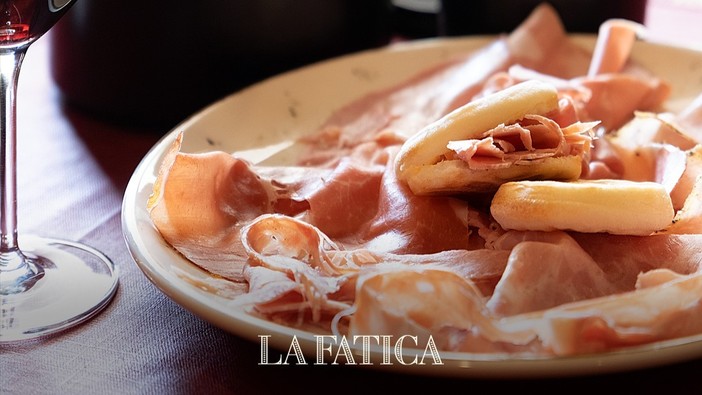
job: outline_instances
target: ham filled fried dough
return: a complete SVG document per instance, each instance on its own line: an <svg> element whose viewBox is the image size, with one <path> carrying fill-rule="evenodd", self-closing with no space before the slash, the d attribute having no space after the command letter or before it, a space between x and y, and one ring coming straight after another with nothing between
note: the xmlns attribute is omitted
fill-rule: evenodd
<svg viewBox="0 0 702 395"><path fill-rule="evenodd" d="M663 185L652 182L639 182L620 180L606 180L585 180L570 182L546 181L524 181L505 183L497 191L492 201L490 211L495 220L505 229L539 231L570 230L588 233L596 233L600 232L625 235L649 235L670 225L673 221L674 211L670 197Z"/></svg>
<svg viewBox="0 0 702 395"><path fill-rule="evenodd" d="M594 127L597 123L581 124L564 128L546 116L559 111L559 100L556 88L545 82L530 80L518 84L468 103L429 125L404 143L396 159L396 172L400 181L407 183L414 194L422 195L474 192L494 192L503 182L528 179L574 180L580 177L584 153L588 152L590 140L576 137Z"/></svg>

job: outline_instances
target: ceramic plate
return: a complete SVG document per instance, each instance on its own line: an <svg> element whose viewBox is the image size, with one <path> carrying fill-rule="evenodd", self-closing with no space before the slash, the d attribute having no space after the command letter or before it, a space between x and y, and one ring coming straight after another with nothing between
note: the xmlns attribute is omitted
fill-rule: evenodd
<svg viewBox="0 0 702 395"><path fill-rule="evenodd" d="M152 224L145 207L155 179L160 159L179 132L185 133L183 151L194 152L217 150L240 153L250 159L258 161L287 146L291 140L309 131L314 131L334 110L364 94L397 84L417 72L458 54L475 50L492 41L494 37L470 37L466 38L431 39L397 44L381 49L363 52L316 64L272 78L220 100L184 121L152 148L135 171L125 192L122 215L123 229L128 247L136 263L150 280L169 297L198 316L225 330L255 342L261 342L259 335L267 335L270 348L287 352L294 336L307 355L314 357L315 339L313 334L272 323L250 315L230 305L230 299L220 296L216 290L226 285L186 260L165 243ZM702 335L601 354L563 358L518 358L504 354L440 353L443 365L375 364L376 368L423 374L465 377L545 377L611 372L656 366L702 356ZM702 52L640 41L634 48L633 57L672 84L673 97L669 102L670 110L679 110L702 92ZM580 44L592 48L595 37L583 35L570 37Z"/></svg>

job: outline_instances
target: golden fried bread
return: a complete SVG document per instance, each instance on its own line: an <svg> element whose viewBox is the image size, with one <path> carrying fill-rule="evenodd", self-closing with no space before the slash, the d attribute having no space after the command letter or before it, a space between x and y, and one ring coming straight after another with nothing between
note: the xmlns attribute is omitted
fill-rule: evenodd
<svg viewBox="0 0 702 395"><path fill-rule="evenodd" d="M505 229L539 231L568 230L592 233L601 232L613 234L636 235L648 235L665 228L673 222L674 211L670 197L663 185L652 182L639 182L620 180L582 180L570 182L546 181L521 181L505 183L498 190L492 200L490 211L495 220Z"/></svg>
<svg viewBox="0 0 702 395"><path fill-rule="evenodd" d="M531 114L544 115L558 108L558 96L555 87L548 83L532 80L523 82L466 104L426 127L404 143L396 159L396 172L399 180L408 184L414 194L430 194L460 192L484 192L496 190L499 185L509 180L534 179L548 179L567 180L578 179L582 169L582 164L579 158L551 157L528 163L522 162L507 168L493 169L472 169L461 159L448 159L450 153L447 146L450 141L475 139L481 139L484 133L502 124L508 125L516 122Z"/></svg>

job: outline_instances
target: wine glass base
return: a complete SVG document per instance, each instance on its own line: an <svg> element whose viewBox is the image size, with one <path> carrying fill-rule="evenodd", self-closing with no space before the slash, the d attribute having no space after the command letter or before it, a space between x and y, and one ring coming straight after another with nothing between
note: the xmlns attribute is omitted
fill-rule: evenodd
<svg viewBox="0 0 702 395"><path fill-rule="evenodd" d="M42 272L31 286L25 291L4 294L0 293L0 343L12 342L30 339L58 332L82 323L100 312L111 300L115 293L118 283L117 271L110 259L100 252L88 246L75 242L31 236L20 237L20 245L25 256Z"/></svg>

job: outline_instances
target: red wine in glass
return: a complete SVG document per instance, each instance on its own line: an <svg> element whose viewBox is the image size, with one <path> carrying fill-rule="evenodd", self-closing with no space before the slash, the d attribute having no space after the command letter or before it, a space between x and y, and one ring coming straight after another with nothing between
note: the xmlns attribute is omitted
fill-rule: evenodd
<svg viewBox="0 0 702 395"><path fill-rule="evenodd" d="M40 37L50 29L61 17L68 9L71 4L71 0L0 0L0 19L3 23L0 27L0 46L11 46L29 43Z"/></svg>
<svg viewBox="0 0 702 395"><path fill-rule="evenodd" d="M104 308L112 298L117 288L117 273L111 260L99 251L78 242L34 236L19 237L17 230L16 151L16 95L18 78L22 61L30 45L50 29L70 7L72 0L0 0L0 343L21 341L61 331L83 322L92 317Z"/></svg>

